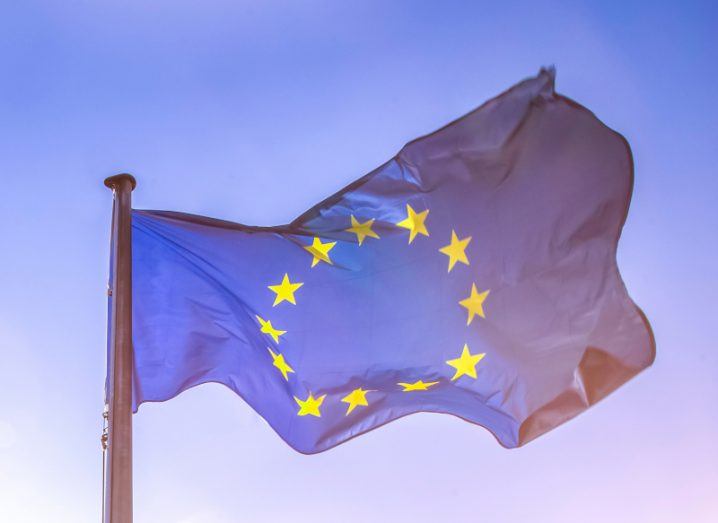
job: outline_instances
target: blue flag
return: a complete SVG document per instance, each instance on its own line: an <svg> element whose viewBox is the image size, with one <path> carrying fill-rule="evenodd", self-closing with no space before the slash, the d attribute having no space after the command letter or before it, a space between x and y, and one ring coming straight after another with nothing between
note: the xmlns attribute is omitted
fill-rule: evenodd
<svg viewBox="0 0 718 523"><path fill-rule="evenodd" d="M628 296L616 265L616 246L629 205L633 179L632 157L627 142L579 104L554 93L554 71L543 71L440 130L407 144L394 158L283 227L255 227L173 212L132 211L133 282L134 408L146 401L164 401L200 383L222 383L246 400L290 446L303 453L320 452L402 416L421 411L452 414L487 428L506 448L519 446L583 411L653 362L655 350L649 323Z"/></svg>

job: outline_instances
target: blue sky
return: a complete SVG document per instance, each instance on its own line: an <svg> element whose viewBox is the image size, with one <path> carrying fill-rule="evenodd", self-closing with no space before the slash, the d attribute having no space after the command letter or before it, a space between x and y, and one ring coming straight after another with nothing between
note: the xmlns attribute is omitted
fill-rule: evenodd
<svg viewBox="0 0 718 523"><path fill-rule="evenodd" d="M138 178L135 207L177 210L265 226L287 222L318 201L387 160L408 140L436 129L546 65L557 66L557 90L590 108L606 123L626 136L633 147L637 183L619 251L619 264L628 289L653 323L659 353L653 367L585 414L523 448L507 452L485 430L446 416L420 415L405 418L326 453L308 457L291 451L241 399L216 384L198 387L169 402L143 406L135 419L136 522L216 523L268 521L325 522L393 521L708 522L717 516L718 358L714 339L718 216L715 147L718 138L716 7L708 2L418 2L72 1L27 1L4 4L0 21L0 169L3 193L0 209L0 520L11 522L90 522L99 520L101 483L99 439L105 366L106 287L111 199L102 178L126 170Z"/></svg>

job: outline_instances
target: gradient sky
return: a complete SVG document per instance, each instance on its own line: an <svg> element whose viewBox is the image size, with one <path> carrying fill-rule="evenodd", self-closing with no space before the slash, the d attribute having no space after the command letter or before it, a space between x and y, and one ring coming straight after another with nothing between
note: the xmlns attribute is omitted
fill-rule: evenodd
<svg viewBox="0 0 718 523"><path fill-rule="evenodd" d="M291 2L227 0L3 2L0 20L0 188L0 522L99 522L101 482L100 435L105 367L106 295L111 197L102 178L125 170L137 176L134 207L186 211L256 225L282 224L394 155L406 141L432 131L548 64L557 66L557 90L592 109L606 123L626 136L634 149L636 188L619 249L619 265L630 293L653 323L658 353L655 365L585 414L518 450L504 450L486 430L448 416L422 414L405 418L323 454L305 457L291 450L242 400L218 384L198 387L167 403L143 405L135 418L135 521L139 523L329 522L402 521L573 522L706 522L718 520L718 356L713 335L718 313L717 239L718 45L718 9L713 2L423 2L357 1Z"/></svg>

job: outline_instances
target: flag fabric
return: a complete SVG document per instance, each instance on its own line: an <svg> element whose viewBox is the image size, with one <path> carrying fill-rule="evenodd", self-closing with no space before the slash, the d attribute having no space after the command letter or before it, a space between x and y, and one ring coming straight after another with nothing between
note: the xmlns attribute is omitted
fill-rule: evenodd
<svg viewBox="0 0 718 523"><path fill-rule="evenodd" d="M626 139L600 122L589 110L554 92L554 70L543 70L535 77L524 81L442 129L407 144L392 160L320 203L286 226L256 227L173 212L135 210L132 217L133 281L134 410L143 402L166 400L197 384L212 382L224 384L243 398L290 446L303 453L320 452L402 416L418 412L449 413L487 428L504 447L517 447L580 413L652 363L656 349L648 321L627 294L616 265L616 248L629 205L633 180L632 156Z"/></svg>

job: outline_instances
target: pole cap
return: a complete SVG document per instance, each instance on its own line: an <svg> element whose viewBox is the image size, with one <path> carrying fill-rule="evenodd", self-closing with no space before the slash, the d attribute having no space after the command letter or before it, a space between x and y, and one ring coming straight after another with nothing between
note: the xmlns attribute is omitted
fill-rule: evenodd
<svg viewBox="0 0 718 523"><path fill-rule="evenodd" d="M127 173L123 173L109 177L104 180L104 185L109 188L114 189L120 186L125 182L129 182L132 190L134 190L137 184L135 178L131 175Z"/></svg>

